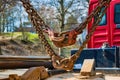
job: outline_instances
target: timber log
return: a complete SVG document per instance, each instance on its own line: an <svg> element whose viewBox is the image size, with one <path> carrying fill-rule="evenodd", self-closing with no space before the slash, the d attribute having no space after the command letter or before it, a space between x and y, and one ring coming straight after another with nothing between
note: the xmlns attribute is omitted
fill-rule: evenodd
<svg viewBox="0 0 120 80"><path fill-rule="evenodd" d="M44 67L49 69L53 69L53 67L49 57L43 57L39 56L41 57L35 56L0 56L0 69L12 69L25 68L36 67L40 66L44 66Z"/></svg>

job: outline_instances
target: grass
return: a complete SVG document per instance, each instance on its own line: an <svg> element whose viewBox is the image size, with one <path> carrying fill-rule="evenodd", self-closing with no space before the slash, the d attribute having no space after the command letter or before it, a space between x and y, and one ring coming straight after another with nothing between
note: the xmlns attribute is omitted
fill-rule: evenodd
<svg viewBox="0 0 120 80"><path fill-rule="evenodd" d="M10 32L6 32L8 33L1 33L1 35L7 37L12 37L10 36L14 33ZM22 33L20 32L14 32L15 35L20 35Z"/></svg>
<svg viewBox="0 0 120 80"><path fill-rule="evenodd" d="M34 43L39 41L38 34L27 32L25 32L25 34L27 38L27 40L32 41L30 42L34 42Z"/></svg>
<svg viewBox="0 0 120 80"><path fill-rule="evenodd" d="M1 33L0 37L1 36L5 37L3 38L15 39L19 40L23 40L23 37L22 32L12 32L14 33L10 32L6 32L8 33ZM24 33L25 36L24 37L25 39L30 41L34 43L39 42L40 42L40 40L38 36L39 35L35 33L25 32ZM49 44L52 44L50 40L47 38Z"/></svg>
<svg viewBox="0 0 120 80"><path fill-rule="evenodd" d="M17 32L11 33L13 32L10 32L6 33L2 33L1 36L3 36L5 38L13 39L11 38L16 39L20 40L18 39L22 40L23 38L22 32ZM28 41L37 42L35 41L39 40L38 35L34 33L27 32L23 33L25 34L25 39L30 40Z"/></svg>

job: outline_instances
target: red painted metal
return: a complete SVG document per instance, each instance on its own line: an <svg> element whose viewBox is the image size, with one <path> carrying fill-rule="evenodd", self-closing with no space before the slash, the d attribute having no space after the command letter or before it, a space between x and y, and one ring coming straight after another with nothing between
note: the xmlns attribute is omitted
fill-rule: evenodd
<svg viewBox="0 0 120 80"><path fill-rule="evenodd" d="M120 28L116 28L118 27L116 26L120 24L115 24L114 18L116 17L114 16L115 10L115 6L116 4L120 4L120 0L114 0L111 2L110 9L110 13L111 11L110 16L110 25L111 29L110 32L111 30L110 36L111 34L111 45L118 46L120 46ZM118 18L120 18L119 16Z"/></svg>
<svg viewBox="0 0 120 80"><path fill-rule="evenodd" d="M107 20L105 25L98 26L93 35L88 43L88 48L97 48L101 47L104 42L108 42L110 46L120 46L120 27L119 30L117 27L116 29L116 24L114 22L114 5L118 3L120 3L120 0L112 0L110 6L107 10L106 15L106 20ZM89 14L92 12L95 7L96 7L97 3L98 0L90 0L89 9ZM94 21L94 19L92 19L92 20L88 25L88 33L90 30L91 26Z"/></svg>

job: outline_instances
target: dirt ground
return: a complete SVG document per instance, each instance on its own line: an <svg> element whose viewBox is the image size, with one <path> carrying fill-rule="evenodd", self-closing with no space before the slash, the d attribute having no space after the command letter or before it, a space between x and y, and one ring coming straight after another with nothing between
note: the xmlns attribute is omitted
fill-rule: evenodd
<svg viewBox="0 0 120 80"><path fill-rule="evenodd" d="M23 40L23 42L16 40L18 41L14 40L0 40L0 45L2 53L3 54L0 54L1 55L9 55L20 56L24 56L35 55L35 56L37 55L42 56L47 55L45 52L44 48L42 48L44 47L39 44L41 43L36 44L29 42L24 42ZM66 73L64 74L56 75L48 78L48 79L45 80L120 80L120 74L118 74L114 75L114 73L110 75L108 74L104 74L103 77L94 77L91 79L80 79L80 74L78 73ZM20 75L24 74L27 70L28 69L19 69L15 70L15 69L13 70L1 70L0 73L0 80L4 78L6 78L10 75L8 74L16 74Z"/></svg>
<svg viewBox="0 0 120 80"><path fill-rule="evenodd" d="M37 44L28 41L28 42L17 40L8 40L4 39L6 40L0 40L1 54L0 52L1 55L5 55L20 56L39 56L37 55L42 56L48 55L47 54L44 49L42 45L39 43L35 43Z"/></svg>
<svg viewBox="0 0 120 80"><path fill-rule="evenodd" d="M112 74L114 75L110 74L112 75L104 74L103 77L99 76L95 76L85 79L87 78L81 78L80 73L65 73L67 74L62 74L50 77L51 78L45 79L48 80L120 80L120 76L116 75Z"/></svg>
<svg viewBox="0 0 120 80"><path fill-rule="evenodd" d="M80 79L80 73L76 73L72 72L74 73L67 73L56 75L53 76L46 79L47 80L120 80L120 74L113 74L115 73L111 74L103 74L103 76L99 76L86 79ZM4 70L0 71L0 80L8 77L10 73L11 74L16 74L21 75L25 73L28 69L15 69L13 70Z"/></svg>

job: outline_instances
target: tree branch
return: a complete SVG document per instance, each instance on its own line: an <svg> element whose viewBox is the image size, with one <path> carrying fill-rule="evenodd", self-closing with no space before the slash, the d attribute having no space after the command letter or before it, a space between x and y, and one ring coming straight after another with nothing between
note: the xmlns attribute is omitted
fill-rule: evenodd
<svg viewBox="0 0 120 80"><path fill-rule="evenodd" d="M65 14L68 10L72 5L74 1L75 0L70 1L68 4L68 6L65 10Z"/></svg>

